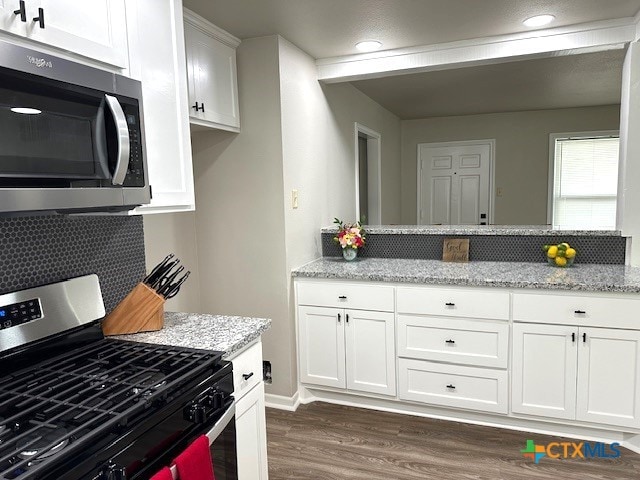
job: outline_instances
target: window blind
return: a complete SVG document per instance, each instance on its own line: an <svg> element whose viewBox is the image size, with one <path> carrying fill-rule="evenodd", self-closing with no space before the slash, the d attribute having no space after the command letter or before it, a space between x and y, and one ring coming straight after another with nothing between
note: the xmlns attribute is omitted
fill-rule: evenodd
<svg viewBox="0 0 640 480"><path fill-rule="evenodd" d="M555 143L555 162L553 204L553 226L558 228L577 229L616 229L616 207L618 176L619 137L597 137L595 138L556 138Z"/></svg>

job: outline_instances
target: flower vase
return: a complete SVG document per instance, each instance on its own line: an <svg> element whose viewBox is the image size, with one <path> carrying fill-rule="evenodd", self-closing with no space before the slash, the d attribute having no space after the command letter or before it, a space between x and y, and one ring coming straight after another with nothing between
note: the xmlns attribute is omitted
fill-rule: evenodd
<svg viewBox="0 0 640 480"><path fill-rule="evenodd" d="M352 261L356 259L357 257L357 249L356 249L348 247L342 249L343 258L347 261Z"/></svg>

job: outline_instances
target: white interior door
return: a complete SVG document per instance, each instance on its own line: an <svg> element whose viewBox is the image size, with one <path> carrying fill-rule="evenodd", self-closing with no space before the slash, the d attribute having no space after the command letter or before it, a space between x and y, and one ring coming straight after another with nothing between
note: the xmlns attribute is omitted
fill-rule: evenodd
<svg viewBox="0 0 640 480"><path fill-rule="evenodd" d="M455 142L444 144L419 144L418 149L418 225L468 225L489 224L491 220L491 183L493 156L493 141L479 141L477 142Z"/></svg>

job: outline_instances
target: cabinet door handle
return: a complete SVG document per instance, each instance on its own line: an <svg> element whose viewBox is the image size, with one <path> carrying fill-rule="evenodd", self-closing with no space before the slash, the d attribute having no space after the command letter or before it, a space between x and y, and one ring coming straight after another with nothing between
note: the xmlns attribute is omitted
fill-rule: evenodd
<svg viewBox="0 0 640 480"><path fill-rule="evenodd" d="M191 107L197 111L195 112L199 111L199 103L197 102L194 103L196 104Z"/></svg>
<svg viewBox="0 0 640 480"><path fill-rule="evenodd" d="M337 298L341 300L346 300L347 298L347 296L342 295Z"/></svg>
<svg viewBox="0 0 640 480"><path fill-rule="evenodd" d="M19 5L19 9L14 11L14 15L19 15L22 22L26 22L27 21L26 14L26 9L25 2L24 0L20 0Z"/></svg>
<svg viewBox="0 0 640 480"><path fill-rule="evenodd" d="M340 325L341 321L341 315L339 312L337 315L338 322Z"/></svg>
<svg viewBox="0 0 640 480"><path fill-rule="evenodd" d="M576 337L575 331L574 333L573 331L571 335L572 339L572 342L575 343Z"/></svg>
<svg viewBox="0 0 640 480"><path fill-rule="evenodd" d="M445 303L445 307L446 306L450 307L455 306L455 303L450 302L446 302L448 303Z"/></svg>
<svg viewBox="0 0 640 480"><path fill-rule="evenodd" d="M349 323L349 314L347 314L345 315L346 323Z"/></svg>
<svg viewBox="0 0 640 480"><path fill-rule="evenodd" d="M43 29L45 28L45 22L44 9L39 7L38 12L38 17L33 17L33 22L37 22L38 23L40 28Z"/></svg>
<svg viewBox="0 0 640 480"><path fill-rule="evenodd" d="M457 388L452 384L450 384L446 386L446 388L451 390L455 390Z"/></svg>
<svg viewBox="0 0 640 480"><path fill-rule="evenodd" d="M584 333L582 335L583 339L583 343L586 343L587 335L588 334Z"/></svg>
<svg viewBox="0 0 640 480"><path fill-rule="evenodd" d="M204 114L205 110L205 106L204 101L201 105L200 109Z"/></svg>
<svg viewBox="0 0 640 480"><path fill-rule="evenodd" d="M445 343L450 344L455 344L455 340L449 339L450 340L446 340Z"/></svg>
<svg viewBox="0 0 640 480"><path fill-rule="evenodd" d="M251 372L248 374L243 374L242 376L245 381L249 380L254 374L255 373Z"/></svg>
<svg viewBox="0 0 640 480"><path fill-rule="evenodd" d="M574 313L577 314L582 315L586 314L586 311L580 310L575 310Z"/></svg>

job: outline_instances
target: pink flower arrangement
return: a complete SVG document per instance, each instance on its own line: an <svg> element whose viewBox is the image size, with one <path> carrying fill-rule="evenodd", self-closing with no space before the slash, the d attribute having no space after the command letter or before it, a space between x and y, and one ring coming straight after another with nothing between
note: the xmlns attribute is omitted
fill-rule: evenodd
<svg viewBox="0 0 640 480"><path fill-rule="evenodd" d="M355 249L362 248L365 244L366 233L359 222L352 224L346 224L335 217L334 222L338 227L338 232L334 239L334 241L340 245L342 249L351 248Z"/></svg>

